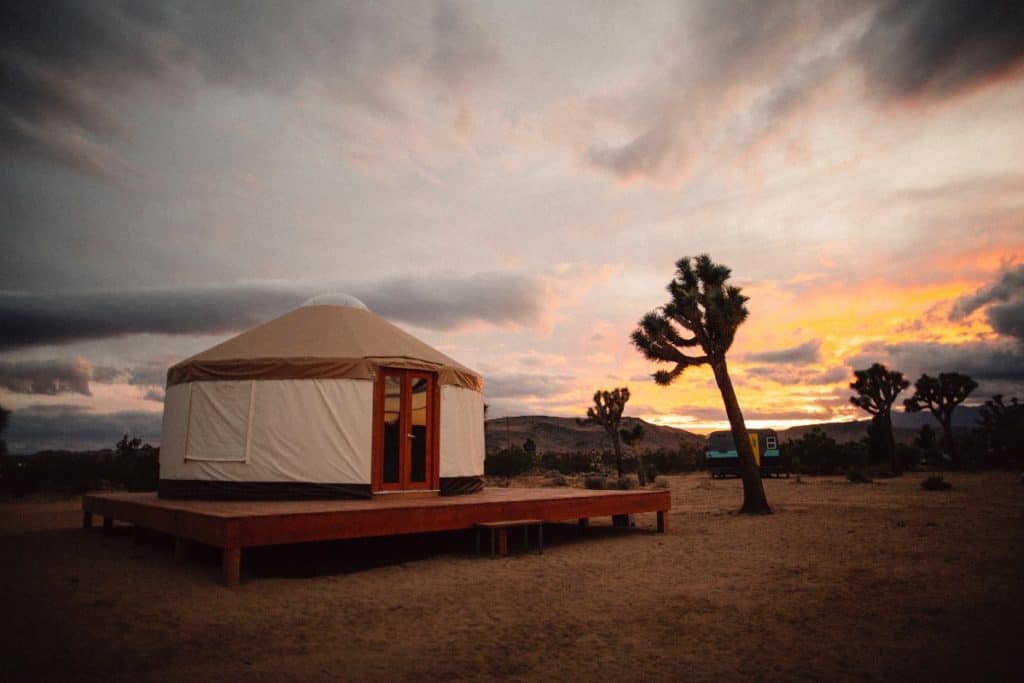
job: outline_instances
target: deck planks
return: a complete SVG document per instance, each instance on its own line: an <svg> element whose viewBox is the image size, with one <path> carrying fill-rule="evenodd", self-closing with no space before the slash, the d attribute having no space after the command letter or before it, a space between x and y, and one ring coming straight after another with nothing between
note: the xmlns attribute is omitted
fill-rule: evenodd
<svg viewBox="0 0 1024 683"><path fill-rule="evenodd" d="M241 549L245 547L467 529L483 524L520 519L536 519L548 522L645 512L658 512L658 530L663 532L671 500L669 490L598 491L579 489L537 489L487 488L479 492L459 496L429 497L380 496L365 500L250 501L209 501L160 499L155 493L110 492L86 494L82 500L83 515L101 515L107 528L115 519L180 538L222 548L224 581L228 585L238 584Z"/></svg>

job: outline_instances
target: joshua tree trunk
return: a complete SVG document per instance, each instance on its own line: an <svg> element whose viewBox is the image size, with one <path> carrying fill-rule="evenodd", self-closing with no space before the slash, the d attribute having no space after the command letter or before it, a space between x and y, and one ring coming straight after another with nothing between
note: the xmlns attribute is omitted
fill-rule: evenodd
<svg viewBox="0 0 1024 683"><path fill-rule="evenodd" d="M646 486L646 474L644 470L644 465L642 457L638 449L636 449L635 452L636 453L638 482L641 487Z"/></svg>
<svg viewBox="0 0 1024 683"><path fill-rule="evenodd" d="M946 447L950 457L952 469L957 470L961 469L961 464L959 452L955 440L952 427L952 422L951 417L941 421Z"/></svg>
<svg viewBox="0 0 1024 683"><path fill-rule="evenodd" d="M892 423L891 412L886 412L883 419L883 425L885 442L885 446L890 460L892 473L895 475L901 475L903 471L903 463L897 452L894 437Z"/></svg>
<svg viewBox="0 0 1024 683"><path fill-rule="evenodd" d="M729 375L725 359L723 358L711 363L716 381L723 399L739 458L744 497L741 513L771 514L753 452L743 416Z"/></svg>
<svg viewBox="0 0 1024 683"><path fill-rule="evenodd" d="M609 431L613 441L618 477L621 478L623 474L622 469L622 449L621 440L618 433L617 427Z"/></svg>

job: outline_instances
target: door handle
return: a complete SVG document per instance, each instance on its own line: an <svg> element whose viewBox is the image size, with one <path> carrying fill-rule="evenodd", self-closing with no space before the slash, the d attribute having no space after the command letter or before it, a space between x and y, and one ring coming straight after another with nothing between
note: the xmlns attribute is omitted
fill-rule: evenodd
<svg viewBox="0 0 1024 683"><path fill-rule="evenodd" d="M406 435L408 436L406 437L411 438L415 438L415 434L414 433L410 433Z"/></svg>

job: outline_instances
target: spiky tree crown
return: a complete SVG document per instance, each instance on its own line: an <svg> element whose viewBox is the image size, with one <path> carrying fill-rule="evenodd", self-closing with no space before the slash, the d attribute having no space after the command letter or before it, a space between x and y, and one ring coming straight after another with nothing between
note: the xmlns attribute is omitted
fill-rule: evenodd
<svg viewBox="0 0 1024 683"><path fill-rule="evenodd" d="M948 422L955 407L964 401L977 387L977 383L967 375L955 372L949 373L940 373L937 378L924 374L915 382L915 394L903 402L907 412L917 412L926 408L938 419L944 424Z"/></svg>
<svg viewBox="0 0 1024 683"><path fill-rule="evenodd" d="M884 364L875 363L866 370L858 370L854 372L856 380L849 385L857 394L850 397L851 403L861 408L872 415L883 415L889 413L899 393L908 387L909 383L900 371L889 371Z"/></svg>
<svg viewBox="0 0 1024 683"><path fill-rule="evenodd" d="M611 391L601 390L596 391L593 397L594 405L587 409L587 417L577 421L581 424L598 424L611 434L615 433L618 428L624 408L630 397L630 393L628 387L616 388Z"/></svg>
<svg viewBox="0 0 1024 683"><path fill-rule="evenodd" d="M631 336L632 342L649 361L676 364L672 370L655 372L654 379L658 384L669 385L688 367L721 361L734 341L736 330L750 314L745 305L748 300L739 287L727 285L731 272L728 267L713 262L708 254L703 254L692 260L687 256L676 262L676 276L667 287L672 299L661 308L645 315ZM687 355L684 349L700 349L704 355Z"/></svg>

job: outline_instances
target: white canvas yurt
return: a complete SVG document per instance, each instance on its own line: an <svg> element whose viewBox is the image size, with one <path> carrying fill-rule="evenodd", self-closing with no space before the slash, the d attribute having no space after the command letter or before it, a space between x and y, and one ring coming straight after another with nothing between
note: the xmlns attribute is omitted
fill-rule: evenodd
<svg viewBox="0 0 1024 683"><path fill-rule="evenodd" d="M378 492L437 491L442 495L475 491L482 486L484 451L483 381L479 375L368 310L357 298L342 296L315 297L301 307L176 364L168 370L161 442L159 496L169 498L246 498L369 497Z"/></svg>

